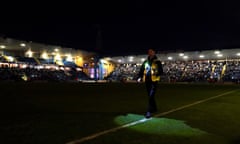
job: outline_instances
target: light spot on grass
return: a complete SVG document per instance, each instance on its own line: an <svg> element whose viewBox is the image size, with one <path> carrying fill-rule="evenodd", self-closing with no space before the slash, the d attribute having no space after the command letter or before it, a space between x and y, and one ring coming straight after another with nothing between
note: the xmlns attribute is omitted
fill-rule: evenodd
<svg viewBox="0 0 240 144"><path fill-rule="evenodd" d="M117 124L121 125L137 121L142 121L142 122L132 126L128 127L130 129L141 132L149 134L169 135L184 136L195 136L207 134L207 133L199 129L195 128L193 128L185 123L184 121L172 119L164 118L152 118L148 120L146 120L143 116L134 114L130 114L123 116L119 116L114 119L114 120Z"/></svg>

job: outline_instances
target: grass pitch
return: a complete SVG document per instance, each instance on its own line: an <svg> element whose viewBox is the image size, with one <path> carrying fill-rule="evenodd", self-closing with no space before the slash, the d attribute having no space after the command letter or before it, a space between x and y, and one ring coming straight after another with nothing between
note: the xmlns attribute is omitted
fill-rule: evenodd
<svg viewBox="0 0 240 144"><path fill-rule="evenodd" d="M1 143L8 144L16 143L21 144L63 144L104 132L104 131L137 121L142 120L147 107L147 98L144 84L128 83L29 83L0 83L0 97L1 123L0 133ZM158 107L158 114L170 111L186 105L191 104L232 91L234 92L175 111L159 117L154 117L147 121L112 132L108 132L102 135L83 141L84 144L154 144L165 143L169 144L190 143L205 143L235 144L240 143L240 96L239 85L223 85L201 84L159 84L157 90L156 99Z"/></svg>

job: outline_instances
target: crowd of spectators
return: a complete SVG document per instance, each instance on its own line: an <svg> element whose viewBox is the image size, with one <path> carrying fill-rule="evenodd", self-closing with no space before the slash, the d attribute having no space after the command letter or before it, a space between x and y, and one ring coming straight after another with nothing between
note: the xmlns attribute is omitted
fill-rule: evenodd
<svg viewBox="0 0 240 144"><path fill-rule="evenodd" d="M207 82L211 83L220 82L231 82L240 83L240 64L238 60L230 60L226 61L170 61L162 62L164 74L160 77L162 82L168 82L172 83L177 82ZM44 63L42 64L38 64L34 62L26 63L28 62L13 63L4 61L4 59L0 57L0 81L55 81L59 82L66 81L72 81L91 80L87 74L77 67L59 66L55 64L48 64ZM115 81L119 81L123 82L130 81L136 81L138 77L138 73L140 69L141 65L139 64L118 64L112 72L106 77L104 79L110 82Z"/></svg>
<svg viewBox="0 0 240 144"><path fill-rule="evenodd" d="M166 82L211 82L209 83L218 82L234 82L239 83L240 79L240 63L236 60L237 61L231 60L233 61L169 61L161 63L163 64L164 75L162 75L161 81ZM137 79L138 72L140 68L140 65L134 64L119 64L115 69L109 76L104 79L111 81L133 80Z"/></svg>
<svg viewBox="0 0 240 144"><path fill-rule="evenodd" d="M80 67L75 67L61 66L54 64L43 64L29 63L23 62L25 63L20 63L0 61L0 80L1 82L6 81L21 82L19 81L31 82L29 81L54 82L71 82L75 81L78 82L82 80L90 80L90 78L83 71Z"/></svg>
<svg viewBox="0 0 240 144"><path fill-rule="evenodd" d="M105 79L111 82L112 81L128 81L135 80L138 72L140 69L140 67L136 64L119 64L121 65L116 65L115 70L108 75Z"/></svg>

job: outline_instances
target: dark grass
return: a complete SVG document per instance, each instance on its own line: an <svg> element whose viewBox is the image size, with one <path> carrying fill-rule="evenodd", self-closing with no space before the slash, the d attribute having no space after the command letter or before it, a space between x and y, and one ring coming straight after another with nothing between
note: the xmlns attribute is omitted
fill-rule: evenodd
<svg viewBox="0 0 240 144"><path fill-rule="evenodd" d="M1 117L1 142L6 143L31 144L62 144L77 139L136 120L143 118L147 105L147 98L144 84L139 84L131 83L127 84L117 83L86 84L78 83L0 83L1 99L0 103ZM239 129L240 125L240 91L176 112L170 114L145 123L144 125L138 125L131 128L123 129L113 133L107 134L84 143L109 144L116 143L144 144L167 143L239 143L240 131ZM159 113L163 112L226 92L232 90L239 89L239 85L221 85L199 84L160 84L158 88L156 99L157 101ZM121 120L118 124L115 119L121 116ZM161 125L165 127L165 132L161 131ZM203 133L198 135L198 130ZM158 128L154 129L155 126L159 126ZM185 131L187 134L183 135ZM172 122L175 122L173 126Z"/></svg>

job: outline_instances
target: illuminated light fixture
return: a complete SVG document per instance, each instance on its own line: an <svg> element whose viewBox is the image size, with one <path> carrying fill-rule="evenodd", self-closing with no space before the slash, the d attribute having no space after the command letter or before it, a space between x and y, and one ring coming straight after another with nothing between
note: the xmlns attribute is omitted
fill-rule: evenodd
<svg viewBox="0 0 240 144"><path fill-rule="evenodd" d="M135 57L130 56L129 59L130 62L133 62L133 58Z"/></svg>
<svg viewBox="0 0 240 144"><path fill-rule="evenodd" d="M68 53L67 58L66 60L72 62L73 60L72 56L73 55L69 54Z"/></svg>
<svg viewBox="0 0 240 144"><path fill-rule="evenodd" d="M24 64L22 66L23 69L27 68L27 66L28 65Z"/></svg>
<svg viewBox="0 0 240 144"><path fill-rule="evenodd" d="M206 57L203 55L198 56L201 58L202 58Z"/></svg>
<svg viewBox="0 0 240 144"><path fill-rule="evenodd" d="M217 57L222 57L223 55L222 54L218 54Z"/></svg>
<svg viewBox="0 0 240 144"><path fill-rule="evenodd" d="M130 55L129 59L133 59L135 57L131 56Z"/></svg>
<svg viewBox="0 0 240 144"><path fill-rule="evenodd" d="M40 56L44 59L48 59L48 54L45 52Z"/></svg>
<svg viewBox="0 0 240 144"><path fill-rule="evenodd" d="M215 51L214 54L220 54L220 51Z"/></svg>
<svg viewBox="0 0 240 144"><path fill-rule="evenodd" d="M20 45L21 47L25 47L27 45L25 43L21 43Z"/></svg>
<svg viewBox="0 0 240 144"><path fill-rule="evenodd" d="M100 59L100 62L102 63L106 62L102 59Z"/></svg>
<svg viewBox="0 0 240 144"><path fill-rule="evenodd" d="M56 54L54 58L55 61L57 65L64 65L62 61L62 59L60 54Z"/></svg>
<svg viewBox="0 0 240 144"><path fill-rule="evenodd" d="M33 52L29 49L26 53L26 54L28 57L32 57L33 56Z"/></svg>
<svg viewBox="0 0 240 144"><path fill-rule="evenodd" d="M240 56L240 53L235 54L238 56Z"/></svg>
<svg viewBox="0 0 240 144"><path fill-rule="evenodd" d="M83 61L83 58L79 56L76 56L75 61L75 63L78 63Z"/></svg>
<svg viewBox="0 0 240 144"><path fill-rule="evenodd" d="M68 67L64 67L66 68L64 69L69 71L71 69Z"/></svg>
<svg viewBox="0 0 240 144"><path fill-rule="evenodd" d="M184 59L188 59L188 56L183 56Z"/></svg>
<svg viewBox="0 0 240 144"><path fill-rule="evenodd" d="M54 51L57 52L60 50L56 48L55 47Z"/></svg>
<svg viewBox="0 0 240 144"><path fill-rule="evenodd" d="M168 60L172 60L173 58L172 57L168 57Z"/></svg>
<svg viewBox="0 0 240 144"><path fill-rule="evenodd" d="M55 55L57 53L53 52L52 51L52 55Z"/></svg>
<svg viewBox="0 0 240 144"><path fill-rule="evenodd" d="M76 68L77 71L82 71L82 68Z"/></svg>
<svg viewBox="0 0 240 144"><path fill-rule="evenodd" d="M184 53L180 53L179 56L184 56Z"/></svg>
<svg viewBox="0 0 240 144"><path fill-rule="evenodd" d="M79 56L77 56L78 61L79 60L83 60L83 58Z"/></svg>
<svg viewBox="0 0 240 144"><path fill-rule="evenodd" d="M0 45L0 49L1 48L3 49L7 47L4 45Z"/></svg>
<svg viewBox="0 0 240 144"><path fill-rule="evenodd" d="M7 57L8 61L13 62L14 60L15 59L11 56L9 56Z"/></svg>
<svg viewBox="0 0 240 144"><path fill-rule="evenodd" d="M56 60L57 60L61 61L61 57L60 54L56 54L55 59Z"/></svg>
<svg viewBox="0 0 240 144"><path fill-rule="evenodd" d="M141 61L144 62L145 60L145 58L142 58Z"/></svg>
<svg viewBox="0 0 240 144"><path fill-rule="evenodd" d="M123 61L120 59L118 59L118 62L121 63Z"/></svg>

